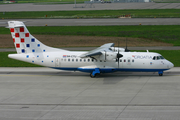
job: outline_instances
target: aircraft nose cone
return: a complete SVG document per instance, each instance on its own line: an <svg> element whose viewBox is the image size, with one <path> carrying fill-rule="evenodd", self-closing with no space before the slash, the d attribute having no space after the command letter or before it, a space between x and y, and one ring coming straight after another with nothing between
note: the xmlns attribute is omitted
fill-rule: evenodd
<svg viewBox="0 0 180 120"><path fill-rule="evenodd" d="M174 66L174 64L170 62L169 64L169 68L175 67Z"/></svg>

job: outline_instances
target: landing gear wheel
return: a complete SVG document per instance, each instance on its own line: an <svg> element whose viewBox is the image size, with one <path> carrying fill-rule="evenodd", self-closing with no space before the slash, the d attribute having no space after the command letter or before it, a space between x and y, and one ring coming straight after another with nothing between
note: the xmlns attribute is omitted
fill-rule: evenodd
<svg viewBox="0 0 180 120"><path fill-rule="evenodd" d="M100 74L100 72L99 68L95 68L95 70L90 73L90 77L93 78L97 76L97 74Z"/></svg>
<svg viewBox="0 0 180 120"><path fill-rule="evenodd" d="M163 76L163 71L159 71L158 74L159 72L159 76Z"/></svg>
<svg viewBox="0 0 180 120"><path fill-rule="evenodd" d="M93 77L92 73L90 73L90 77L93 78L95 78L97 74L96 73Z"/></svg>
<svg viewBox="0 0 180 120"><path fill-rule="evenodd" d="M160 73L159 76L163 76L163 73Z"/></svg>

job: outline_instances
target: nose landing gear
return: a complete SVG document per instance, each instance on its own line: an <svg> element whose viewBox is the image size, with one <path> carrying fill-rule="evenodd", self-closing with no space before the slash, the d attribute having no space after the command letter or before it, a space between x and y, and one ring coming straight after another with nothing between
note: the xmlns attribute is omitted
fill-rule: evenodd
<svg viewBox="0 0 180 120"><path fill-rule="evenodd" d="M158 72L159 76L163 76L163 71L160 71Z"/></svg>

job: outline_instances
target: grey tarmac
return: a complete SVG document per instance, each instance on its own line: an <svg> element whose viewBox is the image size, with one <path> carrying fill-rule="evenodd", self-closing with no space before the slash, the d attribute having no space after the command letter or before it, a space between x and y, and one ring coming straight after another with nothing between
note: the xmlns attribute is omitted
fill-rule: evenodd
<svg viewBox="0 0 180 120"><path fill-rule="evenodd" d="M105 26L122 25L180 25L180 18L110 18L106 19L102 18L103 19L6 19L0 20L0 27L6 27L7 25L7 21L15 20L18 21L24 21L27 26Z"/></svg>
<svg viewBox="0 0 180 120"><path fill-rule="evenodd" d="M129 50L180 50L180 46L155 46L153 47L128 47ZM66 47L64 48L59 48L62 49L73 51L88 51L98 48L96 47ZM0 52L14 52L17 50L14 48L2 48L1 47ZM124 48L123 46L122 48Z"/></svg>
<svg viewBox="0 0 180 120"><path fill-rule="evenodd" d="M151 73L142 72L138 73L132 72L119 72L108 74L103 74L95 78L90 78L88 73L64 71L41 67L27 68L18 68L0 67L0 119L5 120L30 120L34 119L39 120L65 120L63 119L72 120L156 120L179 119L180 117L179 110L180 112L180 67L175 67L168 71L164 72L164 76L158 76L158 73L150 72Z"/></svg>
<svg viewBox="0 0 180 120"><path fill-rule="evenodd" d="M42 68L18 68L0 67L0 119L5 120L33 120L31 119L40 120L171 120L180 119L180 86L180 68L176 67L168 71L164 72L164 76L160 77L157 73L147 73L139 72L141 73L127 72L119 72L108 74L103 74L94 79L90 78L88 73L64 71L41 67ZM167 8L180 9L180 3L122 3L120 4L94 4L95 8L79 8L85 5L83 4L78 4L76 8L72 8L75 6L70 4L66 5L44 5L22 4L14 4L0 5L0 12L9 11L43 11L66 10L92 10L115 9L165 9ZM133 20L135 25L139 25L140 22L142 25L149 24L146 19L143 23L142 19L127 19L115 19L121 21L117 24L129 25ZM165 24L163 19L149 19L150 23L155 25L158 24ZM167 24L179 24L179 18L176 22L171 19L170 22L165 22ZM87 24L85 20L81 19L80 22L73 19L77 24L81 23L82 25ZM50 19L50 22L41 24L41 26L53 24ZM91 25L93 25L94 20L88 19ZM106 22L97 24L108 24L112 22ZM81 48L70 48L70 50L75 49L83 49ZM157 49L163 49L160 47L154 47ZM180 49L175 47L174 47L170 49ZM6 20L1 20L0 22L8 21ZM56 25L61 25L58 21ZM47 21L44 18L43 21ZM27 22L29 25L31 22ZM147 49L147 47L141 49ZM28 20L23 20L24 21L30 21Z"/></svg>
<svg viewBox="0 0 180 120"><path fill-rule="evenodd" d="M76 8L74 4L34 4L30 3L24 4L0 4L0 12L13 11L56 11L73 10L113 10L130 9L179 9L180 7L180 3L157 3L151 2L149 3L107 3L103 4L99 3L97 4L93 4L94 7L91 7L87 4L78 4L77 3Z"/></svg>

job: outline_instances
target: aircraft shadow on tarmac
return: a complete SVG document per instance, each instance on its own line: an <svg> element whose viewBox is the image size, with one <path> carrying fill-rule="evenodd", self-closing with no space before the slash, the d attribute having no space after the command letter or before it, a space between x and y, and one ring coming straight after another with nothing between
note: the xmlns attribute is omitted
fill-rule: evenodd
<svg viewBox="0 0 180 120"><path fill-rule="evenodd" d="M119 72L109 73L97 75L96 79L97 78L110 78L117 77L121 78L130 76L134 76L139 77L137 76L151 77L149 76L154 77L162 77L176 75L180 75L180 71L174 72L170 72L166 71L168 72L164 72L163 76L159 76L157 72ZM14 75L14 74L18 75L22 74L20 75L39 75L54 76L63 76L72 77L70 76L75 77L73 76L82 77L82 76L85 77L85 76L89 77L89 73L75 72L63 72L65 71L61 72L18 72L20 71L16 72L11 72L1 71L0 74L9 74Z"/></svg>

